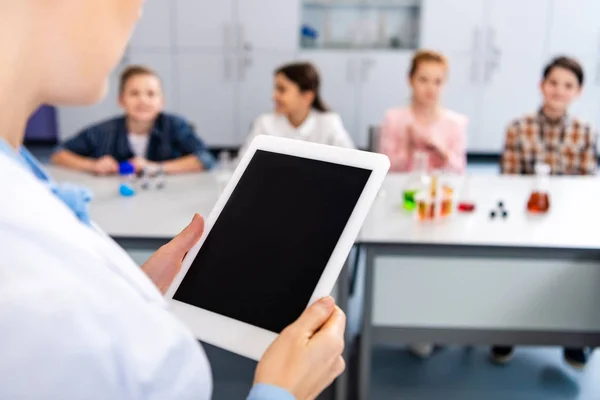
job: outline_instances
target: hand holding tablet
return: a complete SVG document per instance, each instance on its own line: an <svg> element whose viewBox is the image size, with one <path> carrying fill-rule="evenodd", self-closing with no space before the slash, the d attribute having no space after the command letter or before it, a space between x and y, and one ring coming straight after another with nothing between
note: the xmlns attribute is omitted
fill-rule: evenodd
<svg viewBox="0 0 600 400"><path fill-rule="evenodd" d="M344 347L345 315L340 309L336 307L331 297L327 297L316 302L307 309L296 322L285 329L267 350L258 365L255 376L255 384L260 383L268 384L284 388L294 395L295 399L314 399L344 371L345 365L342 355Z"/></svg>
<svg viewBox="0 0 600 400"><path fill-rule="evenodd" d="M389 160L383 155L261 135L254 140L245 154L206 222L206 228L202 238L188 253L178 274L166 294L174 312L192 331L198 339L258 361L272 342L302 314L308 305L330 294L365 218L389 168Z"/></svg>

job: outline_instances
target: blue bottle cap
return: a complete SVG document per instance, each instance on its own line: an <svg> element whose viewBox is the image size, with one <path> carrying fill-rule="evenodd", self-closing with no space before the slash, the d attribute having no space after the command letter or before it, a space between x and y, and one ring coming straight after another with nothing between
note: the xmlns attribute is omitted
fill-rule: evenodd
<svg viewBox="0 0 600 400"><path fill-rule="evenodd" d="M119 174L122 175L130 175L135 173L135 169L133 165L129 162L121 162L119 165Z"/></svg>

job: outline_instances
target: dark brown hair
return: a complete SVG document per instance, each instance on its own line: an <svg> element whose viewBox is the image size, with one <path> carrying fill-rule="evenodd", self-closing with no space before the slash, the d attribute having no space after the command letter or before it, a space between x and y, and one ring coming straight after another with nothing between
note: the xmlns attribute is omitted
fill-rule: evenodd
<svg viewBox="0 0 600 400"><path fill-rule="evenodd" d="M413 78L421 63L432 62L440 64L446 68L448 68L448 63L446 57L441 53L430 50L418 50L414 55L412 61L411 66L409 70L409 78Z"/></svg>
<svg viewBox="0 0 600 400"><path fill-rule="evenodd" d="M160 80L160 78L156 72L150 68L142 65L130 65L120 74L119 91L120 95L124 92L126 85L130 79L136 76L143 75L150 75L156 77Z"/></svg>
<svg viewBox="0 0 600 400"><path fill-rule="evenodd" d="M312 104L312 108L318 111L325 112L329 111L328 106L323 101L320 95L320 78L317 69L310 63L303 62L284 65L275 71L275 75L282 74L288 79L296 84L299 88L301 92L305 92L310 91L314 93L314 99Z"/></svg>
<svg viewBox="0 0 600 400"><path fill-rule="evenodd" d="M583 86L584 80L584 72L582 67L578 61L573 58L568 57L564 56L560 56L553 59L545 68L543 74L543 79L546 80L554 68L562 68L570 71L576 75L578 81L580 86Z"/></svg>

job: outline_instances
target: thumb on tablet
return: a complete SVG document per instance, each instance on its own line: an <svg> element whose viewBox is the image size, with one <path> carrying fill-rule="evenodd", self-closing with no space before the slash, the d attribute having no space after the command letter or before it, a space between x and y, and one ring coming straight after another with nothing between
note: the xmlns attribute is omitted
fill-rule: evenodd
<svg viewBox="0 0 600 400"><path fill-rule="evenodd" d="M315 332L319 330L328 320L334 311L335 309L335 301L330 295L317 301L307 308L295 323L302 332L309 338L313 336Z"/></svg>
<svg viewBox="0 0 600 400"><path fill-rule="evenodd" d="M189 225L170 242L166 245L170 247L170 251L183 259L185 255L200 239L204 231L204 220L200 215L194 214L193 218Z"/></svg>

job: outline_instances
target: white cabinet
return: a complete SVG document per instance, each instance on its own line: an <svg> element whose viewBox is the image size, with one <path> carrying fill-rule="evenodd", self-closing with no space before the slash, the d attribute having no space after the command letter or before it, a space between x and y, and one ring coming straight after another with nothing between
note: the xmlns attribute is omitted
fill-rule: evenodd
<svg viewBox="0 0 600 400"><path fill-rule="evenodd" d="M470 56L466 56L460 53L450 53L446 55L449 65L449 69L447 81L445 89L442 95L442 103L444 107L467 116L469 120L467 135L468 148L470 149L473 142L478 142L476 137L480 129L480 118L482 106L481 102L483 89L481 83L483 75L482 69L483 63L478 63Z"/></svg>
<svg viewBox="0 0 600 400"><path fill-rule="evenodd" d="M167 50L171 47L172 37L172 26L171 9L169 1L163 0L147 0L144 6L143 14L135 29L134 33L130 42L130 47L137 49L156 49Z"/></svg>
<svg viewBox="0 0 600 400"><path fill-rule="evenodd" d="M358 147L366 148L368 144L368 135L369 127L380 125L387 109L408 104L410 97L407 74L412 54L408 52L370 52L334 51L325 50L321 51L305 52L300 54L300 59L312 62L319 70L322 82L321 94L325 102L332 110L340 115L347 130Z"/></svg>
<svg viewBox="0 0 600 400"><path fill-rule="evenodd" d="M242 49L271 50L290 52L296 50L299 45L300 19L300 0L238 0L237 9L239 44Z"/></svg>
<svg viewBox="0 0 600 400"><path fill-rule="evenodd" d="M370 126L380 126L388 109L409 104L410 98L410 90L408 82L408 72L412 56L410 52L383 52L366 55L359 60L358 73L358 79L360 80L358 102L358 134L355 138L357 146L366 148L368 144L368 131Z"/></svg>
<svg viewBox="0 0 600 400"><path fill-rule="evenodd" d="M179 49L183 48L233 49L236 42L236 28L234 23L235 11L235 2L231 0L157 0L172 4L175 23L175 46Z"/></svg>
<svg viewBox="0 0 600 400"><path fill-rule="evenodd" d="M596 0L553 0L550 27L548 36L549 40L548 53L552 56L574 54L598 54L600 51L600 1Z"/></svg>
<svg viewBox="0 0 600 400"><path fill-rule="evenodd" d="M504 140L505 130L510 121L527 113L534 112L540 105L541 99L539 85L545 60L544 50L547 36L547 25L550 9L548 0L529 0L525 2L518 0L489 0L490 7L485 38L484 63L482 109L479 130L471 137L469 150L496 153L501 151Z"/></svg>
<svg viewBox="0 0 600 400"><path fill-rule="evenodd" d="M294 61L295 53L291 52L254 51L251 57L239 57L238 61L239 93L238 121L239 119L240 144L244 140L255 118L261 114L272 111L273 107L272 95L273 91L274 71L283 64Z"/></svg>
<svg viewBox="0 0 600 400"><path fill-rule="evenodd" d="M314 51L300 53L299 58L303 61L308 61L313 63L319 71L321 79L321 94L324 101L330 108L333 111L340 114L345 127L355 142L360 140L361 133L359 130L359 119L357 115L358 100L359 70L359 58L355 52L337 51Z"/></svg>
<svg viewBox="0 0 600 400"><path fill-rule="evenodd" d="M178 111L194 124L197 132L206 142L210 146L232 146L238 144L234 121L235 103L235 81L233 75L233 57L223 53L207 53L186 53L178 54L176 62L177 86L179 101Z"/></svg>
<svg viewBox="0 0 600 400"><path fill-rule="evenodd" d="M486 0L423 0L421 11L421 47L433 49L447 53L455 53L459 52L472 54L474 47L480 38L484 22Z"/></svg>
<svg viewBox="0 0 600 400"><path fill-rule="evenodd" d="M600 24L598 18L600 14L600 1L594 0L553 0L553 10L549 29L546 62L559 55L564 55L576 58L582 64L585 75L585 80L581 97L574 103L569 112L574 115L592 123L598 128L600 124Z"/></svg>

